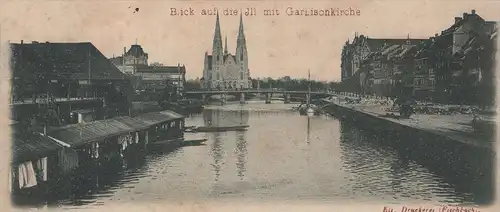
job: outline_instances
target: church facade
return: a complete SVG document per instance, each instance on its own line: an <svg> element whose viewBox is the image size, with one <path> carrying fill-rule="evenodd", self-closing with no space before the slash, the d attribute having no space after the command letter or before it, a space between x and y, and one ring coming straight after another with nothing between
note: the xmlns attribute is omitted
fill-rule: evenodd
<svg viewBox="0 0 500 212"><path fill-rule="evenodd" d="M211 54L205 52L203 76L202 79L202 89L221 90L238 90L251 88L252 86L248 65L248 57L244 32L242 16L240 16L240 22L235 55L228 52L227 43L227 36L225 39L225 45L223 46L220 28L219 16L217 13L214 38L213 39L213 45Z"/></svg>

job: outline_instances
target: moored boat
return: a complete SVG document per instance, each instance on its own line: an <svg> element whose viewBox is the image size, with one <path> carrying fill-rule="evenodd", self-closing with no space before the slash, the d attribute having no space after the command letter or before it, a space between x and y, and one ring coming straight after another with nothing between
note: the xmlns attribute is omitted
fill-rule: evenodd
<svg viewBox="0 0 500 212"><path fill-rule="evenodd" d="M248 125L239 125L237 126L229 126L221 127L215 126L205 127L205 126L193 128L192 131L193 132L216 132L229 131L233 131L244 130L250 126Z"/></svg>
<svg viewBox="0 0 500 212"><path fill-rule="evenodd" d="M306 104L304 105L300 105L298 109L300 115L306 115L311 116L320 114L319 113L319 111L316 106L312 105L310 100L311 96L311 85L310 76L310 72L308 69L308 82L309 80L308 91L306 97Z"/></svg>
<svg viewBox="0 0 500 212"><path fill-rule="evenodd" d="M165 146L178 145L183 144L181 143L185 140L182 138L175 138L173 139L172 139L156 141L148 143L149 146Z"/></svg>
<svg viewBox="0 0 500 212"><path fill-rule="evenodd" d="M208 140L204 138L201 139L196 139L184 140L182 144L184 146L194 146L205 145L205 142Z"/></svg>

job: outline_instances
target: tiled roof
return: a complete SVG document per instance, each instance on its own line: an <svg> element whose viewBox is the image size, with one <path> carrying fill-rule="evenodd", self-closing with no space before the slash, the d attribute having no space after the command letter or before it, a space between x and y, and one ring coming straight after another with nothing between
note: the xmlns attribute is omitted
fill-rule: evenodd
<svg viewBox="0 0 500 212"><path fill-rule="evenodd" d="M448 28L442 31L441 34L442 35L444 35L455 32L455 31L465 23L465 20L461 19L463 20L458 21L460 22L455 23Z"/></svg>
<svg viewBox="0 0 500 212"><path fill-rule="evenodd" d="M149 54L145 53L143 49L140 45L135 44L133 45L132 45L130 49L127 51L126 55L128 56L132 56L136 57L145 56L147 57L148 55Z"/></svg>
<svg viewBox="0 0 500 212"><path fill-rule="evenodd" d="M34 73L39 73L52 79L88 79L90 75L90 79L124 79L124 76L115 65L113 65L92 43L86 42L84 43L39 43L17 44L11 44L13 66L12 67L13 75L25 77Z"/></svg>
<svg viewBox="0 0 500 212"><path fill-rule="evenodd" d="M400 47L400 45L390 45L392 46L388 46L388 47L383 49L381 53L383 55L388 55L395 51L396 49Z"/></svg>
<svg viewBox="0 0 500 212"><path fill-rule="evenodd" d="M494 21L486 21L483 26L483 32L490 34L496 31L497 29L498 23Z"/></svg>
<svg viewBox="0 0 500 212"><path fill-rule="evenodd" d="M402 45L401 52L400 50L396 56L395 54L395 57L402 58L408 55L413 52L415 51L413 50L415 50L417 46L415 45L404 45L403 47Z"/></svg>
<svg viewBox="0 0 500 212"><path fill-rule="evenodd" d="M110 58L110 61L115 65L123 65L123 57L121 56L116 57Z"/></svg>
<svg viewBox="0 0 500 212"><path fill-rule="evenodd" d="M29 160L36 160L42 157L46 156L52 152L63 147L51 140L49 138L33 132L25 133L20 133L14 132L12 135L12 161L18 163L16 162L21 162Z"/></svg>
<svg viewBox="0 0 500 212"><path fill-rule="evenodd" d="M440 47L435 43L439 42L439 37L437 38L435 38L435 40L430 39L420 45L417 46L417 51L415 55L415 58L422 58L427 56L431 48L433 48ZM441 43L442 45L440 46L446 46L442 44L448 44L446 43Z"/></svg>
<svg viewBox="0 0 500 212"><path fill-rule="evenodd" d="M406 39L408 38L400 39L381 39L367 38L366 40L367 44L370 49L370 51L377 51L381 50L385 46L397 45L401 45L405 44L414 45L418 44L423 41L428 40L426 39Z"/></svg>
<svg viewBox="0 0 500 212"><path fill-rule="evenodd" d="M473 34L466 42L456 54L455 56L459 57L461 59L465 59L465 58L468 54L475 53L479 52L485 49L485 45L492 45L489 43L496 35L496 30L497 30L495 22L485 22L486 24L486 28L488 28L489 29L484 29L483 33L486 33L484 34Z"/></svg>

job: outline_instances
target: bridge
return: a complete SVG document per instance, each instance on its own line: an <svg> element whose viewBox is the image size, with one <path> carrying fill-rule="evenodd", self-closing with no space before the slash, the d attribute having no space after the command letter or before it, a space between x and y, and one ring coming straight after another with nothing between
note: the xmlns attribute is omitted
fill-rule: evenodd
<svg viewBox="0 0 500 212"><path fill-rule="evenodd" d="M312 92L304 91L283 90L269 89L247 89L245 90L206 90L186 91L185 94L188 95L201 95L203 100L206 100L208 96L215 95L222 95L221 102L223 103L225 102L228 94L239 95L240 97L240 103L244 104L246 100L245 98L245 94L265 94L266 99L265 100L266 104L271 103L271 99L273 94L283 94L285 103L290 103L291 94L300 95L304 95L305 99L310 99L312 95L323 95L330 96L335 94L327 91L310 91Z"/></svg>
<svg viewBox="0 0 500 212"><path fill-rule="evenodd" d="M249 93L253 93L257 94L259 93L263 94L270 93L293 94L306 94L309 92L307 91L290 91L286 90L266 89L249 89L245 90L205 90L187 91L184 93L189 94L207 94L211 95L218 94L239 94L244 93L248 94ZM312 91L309 93L314 94L323 94L332 95L332 93L324 91Z"/></svg>

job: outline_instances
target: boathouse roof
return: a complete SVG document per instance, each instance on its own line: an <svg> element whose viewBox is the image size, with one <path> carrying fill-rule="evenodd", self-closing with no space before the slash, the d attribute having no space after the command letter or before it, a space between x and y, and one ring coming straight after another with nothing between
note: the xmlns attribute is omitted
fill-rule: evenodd
<svg viewBox="0 0 500 212"><path fill-rule="evenodd" d="M143 114L133 117L123 116L125 117L116 117L111 119L101 120L91 122L68 125L61 127L53 128L49 130L48 135L73 147L77 147L89 143L124 134L146 129L157 124L184 118L182 115L171 111L162 111L158 112L155 112Z"/></svg>
<svg viewBox="0 0 500 212"><path fill-rule="evenodd" d="M58 144L49 139L49 138L33 132L29 133L12 133L12 162L18 163L30 160L36 160L46 156L52 152L56 151L63 147Z"/></svg>
<svg viewBox="0 0 500 212"><path fill-rule="evenodd" d="M48 135L54 138L70 145L74 147L84 145L84 144L120 135L145 129L150 126L131 117L116 117L116 118L85 123L74 124L52 129L48 133Z"/></svg>
<svg viewBox="0 0 500 212"><path fill-rule="evenodd" d="M134 119L142 121L150 126L159 124L170 121L182 119L184 118L184 116L175 112L166 110L167 111L154 112L142 114L139 115L134 117Z"/></svg>

